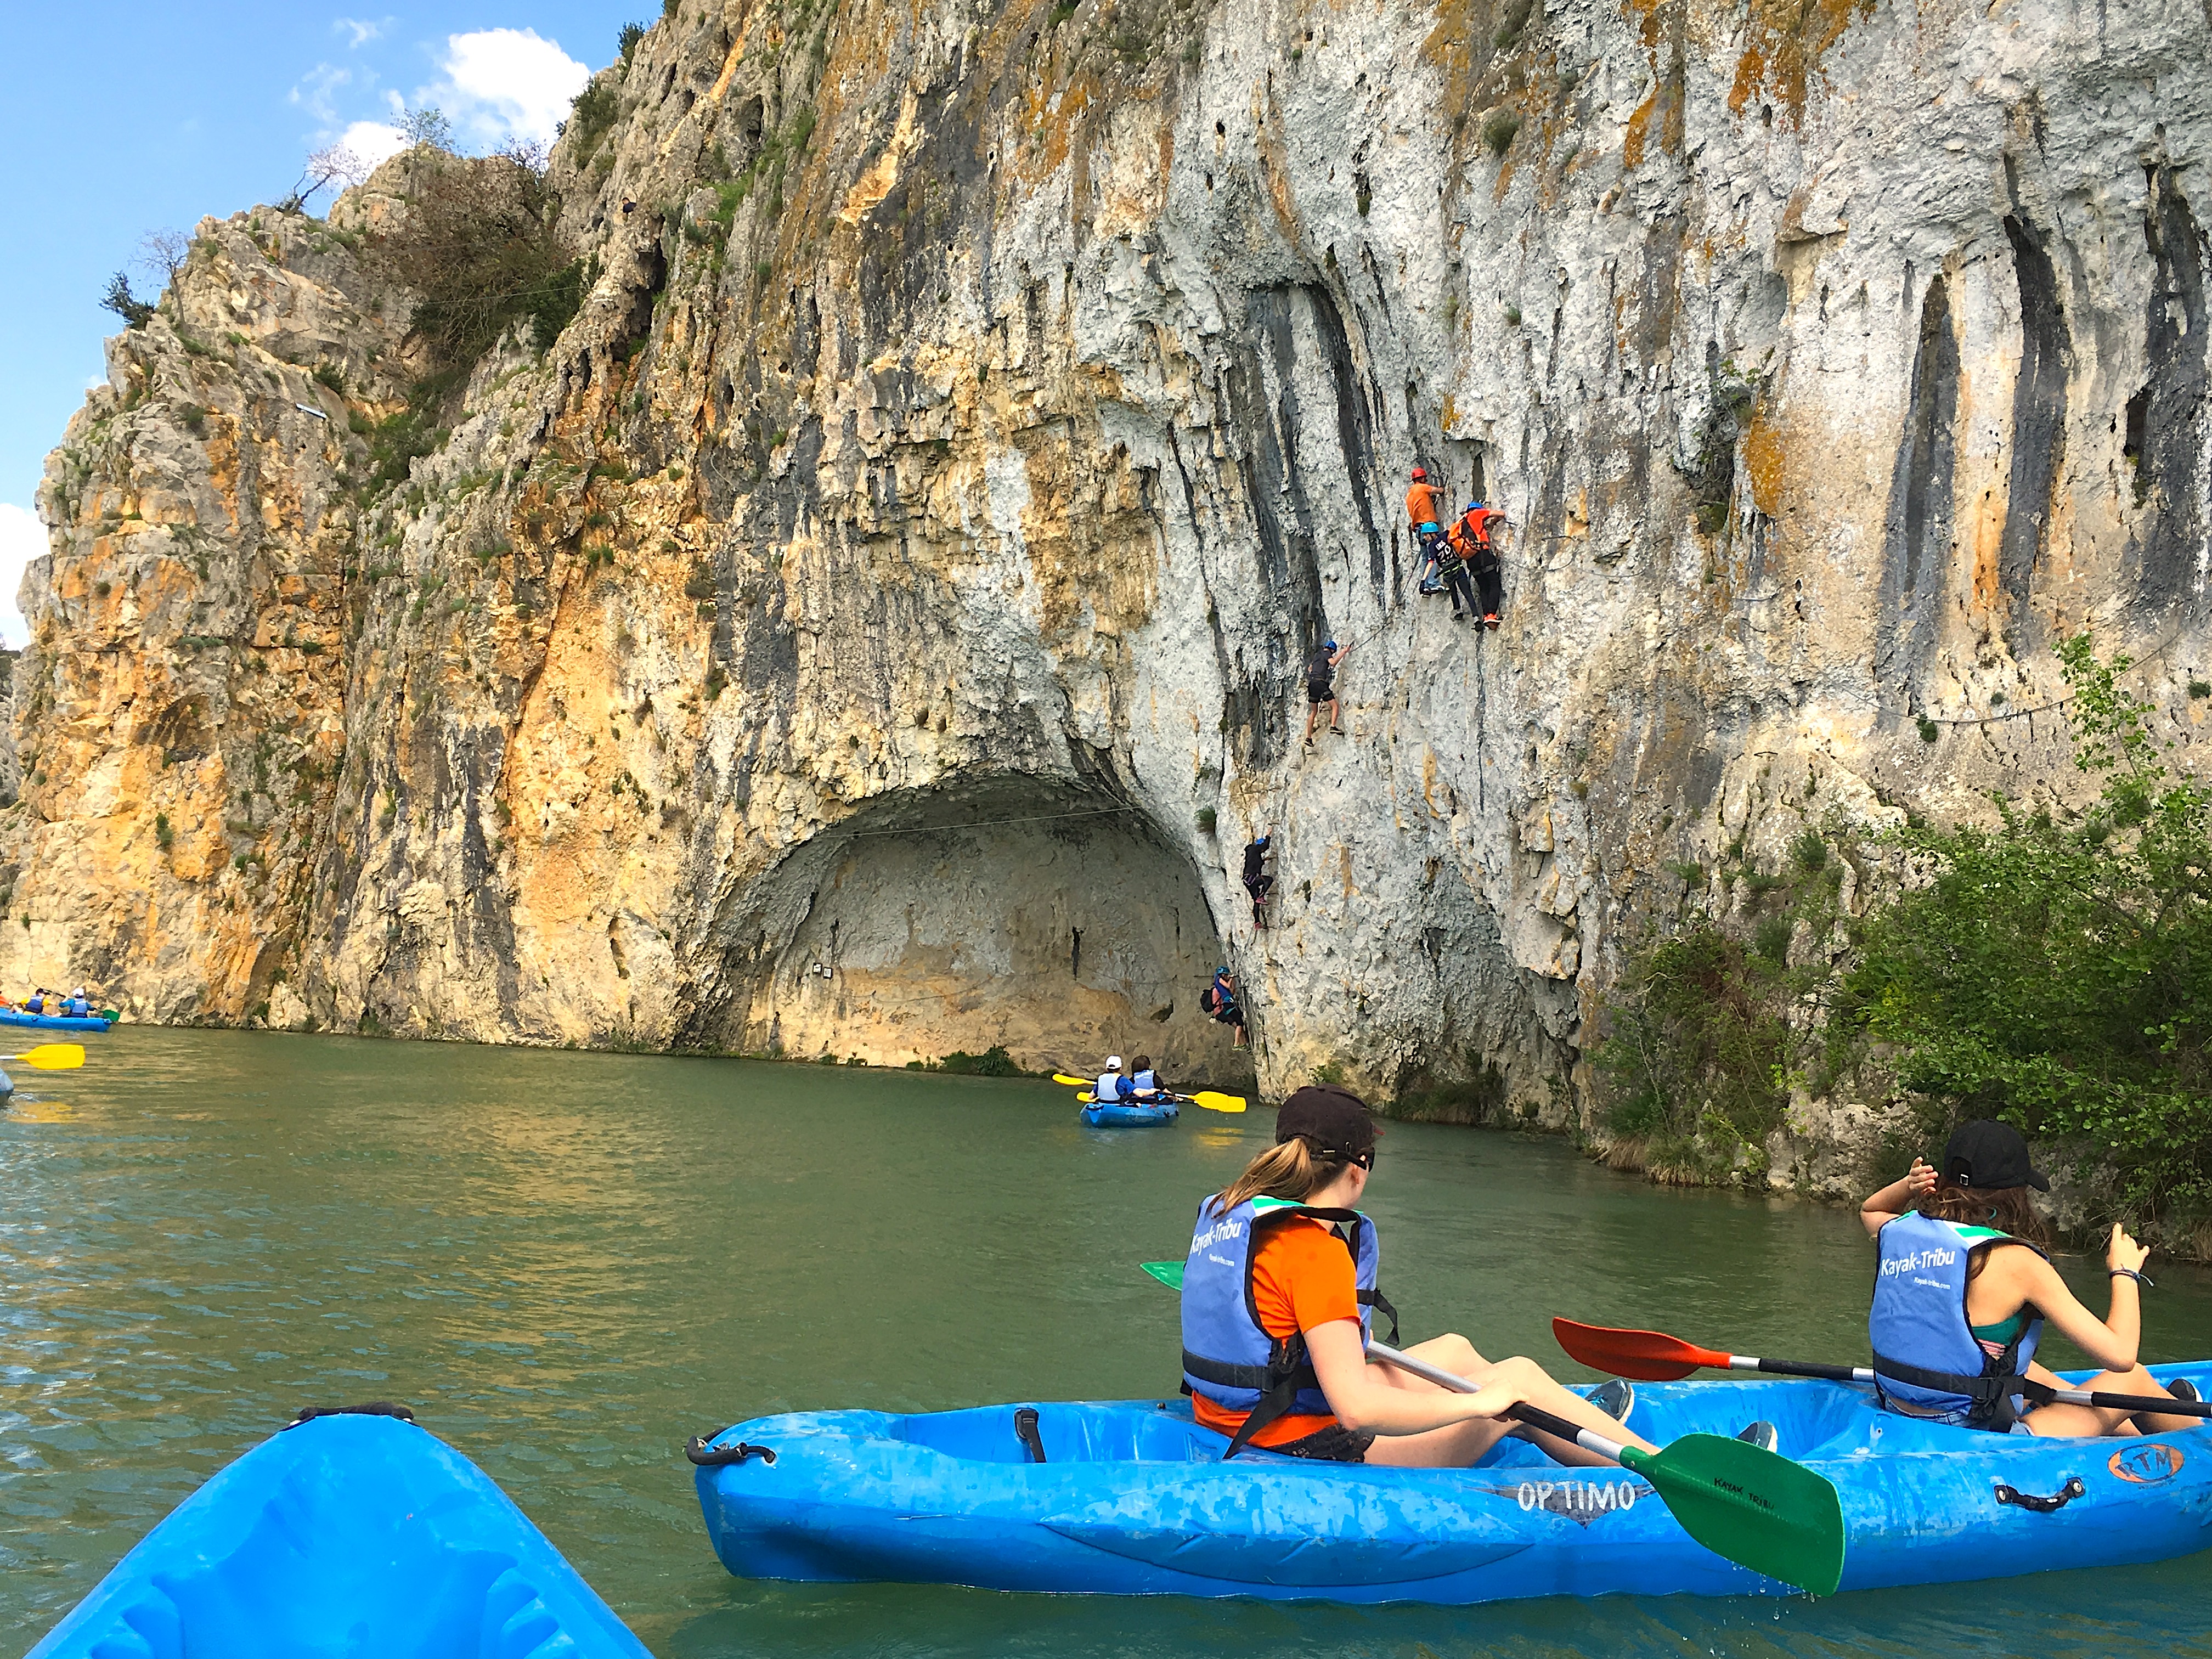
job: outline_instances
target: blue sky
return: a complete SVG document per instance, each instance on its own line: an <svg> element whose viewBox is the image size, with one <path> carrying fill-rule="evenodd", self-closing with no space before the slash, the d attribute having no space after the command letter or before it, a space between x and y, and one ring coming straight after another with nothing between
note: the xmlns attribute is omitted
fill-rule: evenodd
<svg viewBox="0 0 2212 1659"><path fill-rule="evenodd" d="M510 134L545 136L583 74L612 61L620 25L658 17L657 0L514 0L504 4L432 3L399 10L254 3L125 3L94 0L64 6L4 0L0 13L0 216L13 233L0 277L0 638L20 645L25 630L14 603L22 562L45 546L31 510L44 459L90 385L102 379L101 340L121 325L97 303L112 271L126 268L141 293L157 284L133 264L145 234L282 198L311 150L342 140L373 161L398 108L435 105L453 120L462 149L488 149Z"/></svg>

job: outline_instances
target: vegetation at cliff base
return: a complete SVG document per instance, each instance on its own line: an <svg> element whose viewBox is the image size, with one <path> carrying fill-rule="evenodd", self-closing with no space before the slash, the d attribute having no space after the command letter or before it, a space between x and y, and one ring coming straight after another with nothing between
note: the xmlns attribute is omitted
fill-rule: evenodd
<svg viewBox="0 0 2212 1659"><path fill-rule="evenodd" d="M2152 727L2153 707L2118 684L2128 659L2099 662L2082 637L2062 645L2077 766L2103 781L2097 802L2079 814L2027 809L2003 799L1995 829L1908 827L1899 839L1934 868L1933 880L1866 919L1862 958L1845 984L1856 1017L1873 1038L1896 1047L1898 1080L1916 1094L1955 1106L1954 1116L2003 1116L2032 1135L2071 1140L2113 1166L2124 1208L2132 1213L2212 1212L2212 786L2172 769Z"/></svg>
<svg viewBox="0 0 2212 1659"><path fill-rule="evenodd" d="M1801 838L1780 877L1754 874L1747 918L1726 923L1702 917L1637 949L1607 1009L1607 1036L1595 1050L1611 1132L1641 1143L1653 1172L1701 1180L1765 1165L1760 1143L1782 1121L1794 1083L1823 1095L1844 1075L1878 1067L1891 1087L1913 1102L1928 1148L1966 1117L2000 1117L2072 1155L2081 1172L2107 1169L2119 1213L2184 1224L2212 1212L2212 785L2172 767L2149 702L2120 685L2129 659L2099 660L2084 636L2061 646L2075 763L2102 781L2098 799L2079 812L1997 798L1994 827L1909 824L1890 838L1914 874L1905 892L1849 922L1832 908L1838 871L1817 834ZM1789 945L1800 922L1830 938L1841 920L1850 951L1840 966L1816 950L1793 968Z"/></svg>

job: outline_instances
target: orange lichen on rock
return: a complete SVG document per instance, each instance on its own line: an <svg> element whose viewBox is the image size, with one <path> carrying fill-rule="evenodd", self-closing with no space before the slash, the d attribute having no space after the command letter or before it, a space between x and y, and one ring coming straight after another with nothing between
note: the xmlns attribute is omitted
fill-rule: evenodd
<svg viewBox="0 0 2212 1659"><path fill-rule="evenodd" d="M1727 106L1740 114L1754 98L1763 95L1785 111L1790 125L1802 125L1810 77L1824 56L1855 20L1872 19L1875 10L1875 0L1750 0L1746 46L1740 56Z"/></svg>

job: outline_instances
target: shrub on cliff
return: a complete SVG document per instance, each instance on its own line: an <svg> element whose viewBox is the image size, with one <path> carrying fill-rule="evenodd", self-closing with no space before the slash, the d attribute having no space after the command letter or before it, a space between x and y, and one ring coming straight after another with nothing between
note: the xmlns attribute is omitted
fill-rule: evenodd
<svg viewBox="0 0 2212 1659"><path fill-rule="evenodd" d="M441 370L463 369L475 362L511 325L527 319L538 345L548 345L579 308L585 286L582 263L571 257L555 229L558 204L537 155L517 149L479 159L430 154L413 174L406 212L398 227L371 245L368 259L389 279L412 290L417 298L410 328Z"/></svg>
<svg viewBox="0 0 2212 1659"><path fill-rule="evenodd" d="M1862 960L1847 981L1867 1033L1897 1048L1899 1081L1953 1116L2002 1115L2032 1135L2070 1139L2112 1170L2127 1212L2197 1218L2212 1212L2212 786L2169 766L2150 704L2118 685L2128 659L2099 662L2084 635L2060 647L2077 766L2104 781L2098 800L2082 813L2030 810L2001 797L1996 829L1909 827L1900 838L1933 866L1932 881L1868 919Z"/></svg>

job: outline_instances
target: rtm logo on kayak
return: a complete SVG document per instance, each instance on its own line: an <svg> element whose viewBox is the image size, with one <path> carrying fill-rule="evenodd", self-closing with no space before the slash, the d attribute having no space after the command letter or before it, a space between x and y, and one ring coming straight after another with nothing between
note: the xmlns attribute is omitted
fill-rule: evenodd
<svg viewBox="0 0 2212 1659"><path fill-rule="evenodd" d="M1522 1511L1532 1513L1539 1510L1567 1518L1586 1527L1602 1515L1629 1510L1638 1498L1650 1495L1651 1488L1639 1482L1522 1481L1515 1486L1498 1486L1481 1488L1492 1495L1516 1499Z"/></svg>
<svg viewBox="0 0 2212 1659"><path fill-rule="evenodd" d="M1957 1251L1937 1247L1925 1251L1910 1253L1899 1257L1884 1257L1880 1263L1880 1274L1885 1277L1912 1273L1921 1269L1954 1266L1958 1259Z"/></svg>
<svg viewBox="0 0 2212 1659"><path fill-rule="evenodd" d="M2129 1446L2111 1455L2107 1467L2115 1476L2136 1484L2155 1484L2169 1479L2179 1471L2185 1460L2180 1449L2163 1443L2149 1442Z"/></svg>

